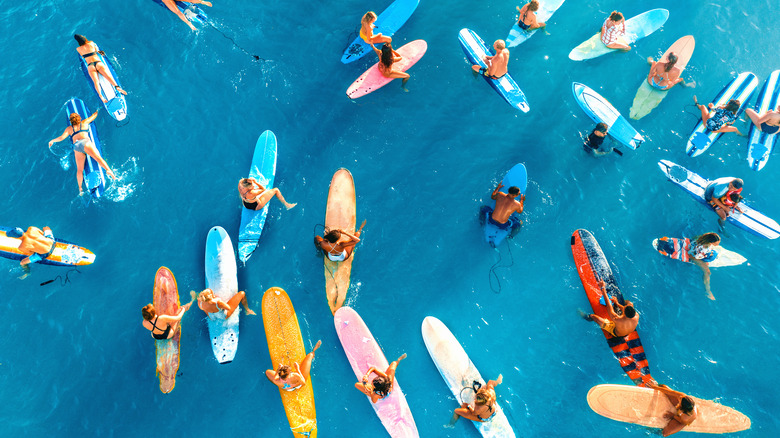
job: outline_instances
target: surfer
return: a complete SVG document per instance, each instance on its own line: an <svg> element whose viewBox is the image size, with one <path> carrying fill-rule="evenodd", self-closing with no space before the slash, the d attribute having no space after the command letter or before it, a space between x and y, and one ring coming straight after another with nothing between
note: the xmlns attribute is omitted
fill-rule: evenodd
<svg viewBox="0 0 780 438"><path fill-rule="evenodd" d="M692 245L688 253L691 257L691 261L695 264L700 267L703 272L703 282L709 299L716 300L711 291L710 284L710 277L709 262L714 261L718 255L716 248L720 243L721 239L719 235L713 232L709 232L697 237L691 241Z"/></svg>
<svg viewBox="0 0 780 438"><path fill-rule="evenodd" d="M48 142L49 149L56 142L60 142L69 136L72 142L75 159L77 166L77 180L80 194L83 194L83 170L87 155L93 158L100 166L104 168L109 177L116 179L115 175L106 162L102 157L89 136L89 126L96 118L98 111L95 111L90 117L82 121L81 116L76 113L71 113L69 118L71 126L67 127L62 134L58 137Z"/></svg>
<svg viewBox="0 0 780 438"><path fill-rule="evenodd" d="M191 30L195 31L197 30L188 19L178 8L175 0L161 0L164 5L172 12L175 14L190 27ZM200 4L210 7L213 6L211 2L200 0L182 0L183 3Z"/></svg>
<svg viewBox="0 0 780 438"><path fill-rule="evenodd" d="M393 40L391 37L382 35L381 33L375 34L372 32L375 27L374 23L377 19L377 15L372 11L368 11L361 19L361 28L359 35L367 44L372 45L378 43L389 43Z"/></svg>
<svg viewBox="0 0 780 438"><path fill-rule="evenodd" d="M239 180L238 189L244 207L251 210L261 210L274 196L282 202L288 210L296 206L296 203L288 203L284 198L282 194L278 188L267 189L253 177L248 178L243 178Z"/></svg>
<svg viewBox="0 0 780 438"><path fill-rule="evenodd" d="M478 65L472 65L472 69L476 72L490 79L499 79L505 75L508 71L509 50L506 47L504 40L495 40L493 47L496 54L492 56L483 56L483 60L488 67L481 67Z"/></svg>
<svg viewBox="0 0 780 438"><path fill-rule="evenodd" d="M626 32L625 27L625 21L624 16L619 12L613 11L603 24L601 30L601 40L603 44L612 49L619 49L625 51L630 51L631 47L624 42L624 37Z"/></svg>
<svg viewBox="0 0 780 438"><path fill-rule="evenodd" d="M492 193L490 198L496 201L495 209L489 206L485 205L481 207L480 212L481 216L486 216L489 222L500 229L505 230L509 228L513 228L521 225L523 222L513 215L514 212L520 214L523 212L525 195L520 194L520 188L513 186L508 188L508 193L501 192L500 189L504 187L503 183L500 183ZM518 194L521 201L517 201Z"/></svg>
<svg viewBox="0 0 780 438"><path fill-rule="evenodd" d="M74 38L79 44L77 51L87 64L88 73L98 94L103 103L107 102L100 88L99 79L98 75L105 77L118 92L124 95L128 93L119 86L106 66L97 54L105 55L104 51L99 51L95 43L89 40L85 37L75 33Z"/></svg>
<svg viewBox="0 0 780 438"><path fill-rule="evenodd" d="M319 339L313 349L306 355L301 363L294 362L295 372L290 365L279 364L277 371L270 370L266 370L265 374L268 379L282 390L289 391L294 391L304 386L310 378L310 373L312 362L314 358L316 350L322 345Z"/></svg>
<svg viewBox="0 0 780 438"><path fill-rule="evenodd" d="M519 13L517 25L524 31L531 31L536 29L545 27L546 23L537 21L536 12L539 8L539 0L531 0L529 3L525 4L522 8L516 7Z"/></svg>
<svg viewBox="0 0 780 438"><path fill-rule="evenodd" d="M603 280L599 280L599 286L601 290L601 295L609 314L609 319L603 318L593 314L588 315L580 311L582 317L587 320L596 322L600 328L615 337L623 337L634 331L638 325L639 315L635 310L631 301L625 301L625 305L620 305L616 297L610 297L606 290L606 285ZM613 307L613 303L621 310L621 314L618 314Z"/></svg>
<svg viewBox="0 0 780 438"><path fill-rule="evenodd" d="M496 400L495 387L502 383L502 374L495 380L489 380L485 385L481 385L479 382L475 382L475 397L472 405L465 402L461 403L460 407L455 409L453 417L450 423L451 427L461 417L468 419L472 421L483 422L489 420L495 413L495 406Z"/></svg>
<svg viewBox="0 0 780 438"><path fill-rule="evenodd" d="M780 129L780 104L776 110L768 110L765 114L760 116L756 111L750 108L746 109L745 113L756 127L762 132L771 135L776 134Z"/></svg>
<svg viewBox="0 0 780 438"><path fill-rule="evenodd" d="M391 363L389 365L385 372L378 370L373 366L368 369L360 381L353 386L370 398L373 404L389 395L392 390L396 369L400 361L407 357L406 352L397 359ZM369 378L372 373L377 375L369 383Z"/></svg>
<svg viewBox="0 0 780 438"><path fill-rule="evenodd" d="M687 87L695 87L695 82L686 84L680 75L682 70L674 65L678 62L678 57L674 53L670 52L666 62L658 61L654 61L652 57L648 57L647 61L651 66L650 70L647 77L647 83L652 87L658 90L665 91L670 89L674 86L679 83Z"/></svg>
<svg viewBox="0 0 780 438"><path fill-rule="evenodd" d="M401 85L404 91L408 91L405 87L405 85L411 76L407 73L393 68L394 63L402 60L402 56L392 48L391 43L384 43L381 49L376 49L372 44L371 46L379 58L378 68L380 72L384 77L393 79L398 78L403 78Z"/></svg>
<svg viewBox="0 0 780 438"><path fill-rule="evenodd" d="M25 279L30 273L30 269L29 264L39 262L50 257L56 247L56 242L54 239L52 231L49 227L44 227L42 230L36 227L30 226L24 233L22 229L17 227L6 232L6 236L14 238L20 238L19 251L27 257L23 258L20 263L24 273L19 279Z"/></svg>
<svg viewBox="0 0 780 438"><path fill-rule="evenodd" d="M247 299L244 291L240 291L230 298L226 304L220 297L215 297L213 291L208 288L197 294L198 307L206 313L210 318L212 313L217 313L223 310L225 311L225 319L230 318L240 304L244 306L247 315L256 315L256 313L249 308ZM193 298L195 298L195 292L192 291Z"/></svg>
<svg viewBox="0 0 780 438"><path fill-rule="evenodd" d="M142 315L144 320L142 324L145 328L151 332L151 336L156 340L160 340L169 339L173 337L179 328L179 324L184 314L191 307L191 302L184 306L180 307L176 315L157 315L153 304L148 304L142 308Z"/></svg>
<svg viewBox="0 0 780 438"><path fill-rule="evenodd" d="M315 236L315 245L320 249L325 252L328 259L334 262L342 262L348 259L351 255L355 247L360 241L360 236L363 228L366 224L366 220L364 220L358 230L353 234L347 231L339 229L327 230L323 237Z"/></svg>
<svg viewBox="0 0 780 438"><path fill-rule="evenodd" d="M742 197L733 197L732 195L738 195L742 192L743 182L740 178L722 177L709 182L705 189L704 195L704 199L712 206L719 217L719 223L724 226L725 220L734 210L741 211L732 198L737 199L737 203Z"/></svg>
<svg viewBox="0 0 780 438"><path fill-rule="evenodd" d="M593 130L588 136L584 144L585 150L595 156L603 156L617 150L611 147L607 149L601 149L604 140L607 135L609 127L606 123L601 122L597 124Z"/></svg>
<svg viewBox="0 0 780 438"><path fill-rule="evenodd" d="M737 113L741 105L739 100L733 99L724 105L714 108L714 104L710 102L707 106L699 104L696 96L693 96L694 103L700 109L702 121L708 130L714 133L721 133L734 132L741 136L745 136L732 124L737 120ZM714 109L714 111L711 115L710 113Z"/></svg>
<svg viewBox="0 0 780 438"><path fill-rule="evenodd" d="M674 407L675 411L665 412L663 418L670 420L662 430L662 436L666 437L680 431L693 422L698 417L698 412L693 399L689 396L681 392L673 390L664 384L659 385L651 383L647 386L665 395L669 401Z"/></svg>

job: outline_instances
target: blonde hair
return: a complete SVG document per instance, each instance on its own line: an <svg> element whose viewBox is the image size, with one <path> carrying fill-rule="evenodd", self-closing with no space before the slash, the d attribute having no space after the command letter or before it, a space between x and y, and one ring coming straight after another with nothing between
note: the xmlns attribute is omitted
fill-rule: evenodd
<svg viewBox="0 0 780 438"><path fill-rule="evenodd" d="M496 399L494 390L486 388L481 388L477 392L475 398L475 404L478 405L492 406L495 402Z"/></svg>
<svg viewBox="0 0 780 438"><path fill-rule="evenodd" d="M198 299L203 301L210 302L214 299L214 294L212 290L207 288L199 293L198 295Z"/></svg>
<svg viewBox="0 0 780 438"><path fill-rule="evenodd" d="M500 39L495 41L494 45L498 46L498 50L502 50L506 48L506 45L504 40L503 40Z"/></svg>
<svg viewBox="0 0 780 438"><path fill-rule="evenodd" d="M366 24L377 19L377 15L372 11L368 11L361 19L361 23Z"/></svg>

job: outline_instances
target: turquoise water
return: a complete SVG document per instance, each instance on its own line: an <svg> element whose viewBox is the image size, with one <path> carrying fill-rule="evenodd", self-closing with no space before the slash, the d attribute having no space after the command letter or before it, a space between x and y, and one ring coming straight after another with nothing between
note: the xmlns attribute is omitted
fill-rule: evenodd
<svg viewBox="0 0 780 438"><path fill-rule="evenodd" d="M297 207L289 211L273 202L260 247L239 274L239 284L258 310L263 291L274 285L288 290L298 313L307 345L323 339L312 369L320 436L374 437L386 435L365 397L352 388L354 377L340 346L325 299L323 269L311 243L314 227L324 221L328 184L335 169L349 167L357 184L358 219L368 219L364 239L356 253L348 304L361 314L389 358L408 353L397 374L423 437L478 437L476 429L463 420L453 429L443 428L457 404L428 356L419 331L424 316L433 314L449 326L486 378L504 373L499 399L519 436L650 435L650 430L601 418L586 406L587 389L599 383L630 384L594 324L577 319L576 309L589 307L569 250L569 236L578 227L592 231L612 264L626 297L634 300L641 314L640 332L654 378L680 390L733 407L751 417L753 429L733 436L772 437L780 430L771 367L779 361L778 244L729 227L724 246L749 258L748 265L712 270L713 302L706 298L698 268L660 257L649 245L656 236L691 236L716 229L715 216L665 179L654 163L667 158L710 178L730 174L745 179L745 197L768 216L780 219L777 197L780 157L774 156L760 173L747 168L745 139L727 134L699 159L686 157L683 146L697 120L684 112L693 95L710 100L737 72L753 71L762 82L777 65L774 1L654 1L672 12L666 25L626 54L613 54L583 63L568 61L567 52L594 33L607 13L618 7L629 17L651 8L644 1L567 1L549 23L549 35L538 34L511 52L510 70L532 105L528 115L513 110L480 78L473 77L457 42L457 31L468 26L488 41L507 36L516 2L423 2L395 38L399 43L424 38L429 52L412 70L407 94L395 83L353 103L343 93L374 59L345 66L338 61L367 7L380 11L390 2L250 2L218 0L208 12L216 26L250 52L268 60L258 64L212 28L193 33L174 16L150 1L47 1L2 5L0 43L7 51L0 67L5 153L0 162L0 186L6 187L1 224L50 226L58 236L81 244L97 253L97 263L70 274L68 285L38 285L68 270L37 265L26 281L15 263L0 260L5 334L0 342L0 436L138 436L142 434L291 436L278 393L262 374L270 365L261 317L242 317L239 352L233 364L219 366L212 355L202 314L195 310L184 317L180 374L172 394L161 394L154 374L154 345L140 325L140 308L151 300L155 270L163 264L174 272L182 296L205 287L204 256L206 234L213 225L223 226L235 241L241 212L235 182L247 171L257 136L271 128L280 142L276 184ZM99 204L85 207L78 198L73 166L65 172L45 144L65 127L63 104L72 96L81 97L92 110L98 102L78 66L72 33L83 33L110 54L129 96L129 124L119 128L102 110L97 121L106 159L123 177ZM697 48L684 76L698 87L675 89L651 115L633 124L650 140L638 150L596 160L582 152L579 135L593 126L571 97L570 82L580 81L599 92L625 114L646 71L645 57L658 55L686 33L696 36ZM483 243L476 213L505 171L518 162L525 162L530 178L522 233L497 252ZM498 284L488 273L498 261Z"/></svg>

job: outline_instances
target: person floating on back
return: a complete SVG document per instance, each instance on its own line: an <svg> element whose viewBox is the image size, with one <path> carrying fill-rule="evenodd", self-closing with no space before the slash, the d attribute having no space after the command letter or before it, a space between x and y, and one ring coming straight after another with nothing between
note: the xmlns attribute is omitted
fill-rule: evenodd
<svg viewBox="0 0 780 438"><path fill-rule="evenodd" d="M502 182L492 191L491 198L496 201L495 209L486 205L482 206L480 210L480 217L487 216L487 220L493 225L502 230L513 228L517 228L522 224L521 220L513 215L515 212L519 214L523 212L525 196L520 193L520 188L513 186L508 188L508 193L501 192L500 189L504 187ZM520 195L520 202L516 199Z"/></svg>
<svg viewBox="0 0 780 438"><path fill-rule="evenodd" d="M480 422L484 422L490 419L496 412L495 406L497 397L496 398L495 387L502 383L502 374L495 380L490 380L484 385L479 385L480 382L475 382L475 386L478 385L473 403L461 403L460 407L455 409L453 417L450 423L451 427L461 417L465 418L472 421Z"/></svg>
<svg viewBox="0 0 780 438"><path fill-rule="evenodd" d="M678 58L675 54L670 52L667 58L667 62L654 61L652 57L648 57L647 61L651 66L650 70L647 77L647 83L652 87L658 90L665 91L670 89L679 83L687 87L695 87L695 82L686 84L682 77L680 77L682 70L674 65L678 62Z"/></svg>
<svg viewBox="0 0 780 438"><path fill-rule="evenodd" d="M655 390L660 392L666 396L669 401L674 407L674 411L665 412L663 417L669 421L662 430L662 436L666 437L682 430L696 420L698 413L694 400L689 396L681 392L673 390L665 385L658 385L651 382L648 386Z"/></svg>
<svg viewBox="0 0 780 438"><path fill-rule="evenodd" d="M586 320L596 322L600 328L615 337L623 337L634 331L638 325L639 315L635 310L631 301L625 301L626 305L620 305L616 297L610 297L606 290L606 283L601 279L598 284L601 290L603 300L609 314L609 318L607 319L594 314L587 315L581 312L581 316ZM621 314L618 314L613 307L613 303L621 310Z"/></svg>
<svg viewBox="0 0 780 438"><path fill-rule="evenodd" d="M476 72L490 79L499 79L505 75L508 71L509 50L507 49L504 40L495 40L493 47L496 53L492 56L483 56L483 60L488 67L481 67L478 65L473 65L472 69Z"/></svg>
<svg viewBox="0 0 780 438"><path fill-rule="evenodd" d="M714 133L721 133L734 132L741 136L745 136L732 124L737 120L737 113L741 105L739 100L732 99L726 104L715 108L712 102L706 106L699 104L696 96L693 97L694 102L700 110L702 120L708 130Z"/></svg>
<svg viewBox="0 0 780 438"><path fill-rule="evenodd" d="M601 30L601 40L608 48L617 49L625 51L630 51L631 47L625 43L624 37L626 32L624 16L619 12L613 11L603 24Z"/></svg>
<svg viewBox="0 0 780 438"><path fill-rule="evenodd" d="M602 149L601 147L608 132L608 124L601 122L597 124L593 130L588 136L584 144L585 150L595 156L603 156L617 150L611 147L607 149Z"/></svg>
<svg viewBox="0 0 780 438"><path fill-rule="evenodd" d="M760 115L754 110L749 108L745 110L745 114L749 117L751 121L760 131L769 135L776 134L780 129L780 104L776 110L768 110L764 115Z"/></svg>
<svg viewBox="0 0 780 438"><path fill-rule="evenodd" d="M175 14L184 22L189 26L191 30L195 31L197 30L187 18L178 8L176 4L176 0L162 0L163 4L172 12ZM197 4L201 4L209 7L213 6L211 2L200 0L180 0L185 3Z"/></svg>
<svg viewBox="0 0 780 438"><path fill-rule="evenodd" d="M104 51L99 51L95 43L89 40L85 37L75 33L74 38L79 44L77 51L84 59L87 64L88 73L98 94L103 102L106 103L106 100L100 88L98 75L105 77L118 92L124 95L128 93L119 86L106 66L97 54L105 55Z"/></svg>
<svg viewBox="0 0 780 438"><path fill-rule="evenodd" d="M377 16L373 11L369 11L361 18L361 28L359 35L366 43L371 45L379 43L392 43L392 37L382 35L381 33L374 34L372 30L376 27L373 23L377 20Z"/></svg>
<svg viewBox="0 0 780 438"><path fill-rule="evenodd" d="M546 23L537 21L536 12L539 8L539 0L532 0L521 8L517 7L519 14L517 25L523 30L529 32L533 30L545 27Z"/></svg>
<svg viewBox="0 0 780 438"><path fill-rule="evenodd" d="M393 79L398 78L402 78L402 87L405 91L409 91L404 87L411 75L403 71L393 68L393 64L402 60L403 59L401 55L393 49L391 43L383 43L381 50L375 48L373 45L371 46L379 58L378 68L380 72L384 77Z"/></svg>
<svg viewBox="0 0 780 438"><path fill-rule="evenodd" d="M39 262L46 259L51 256L56 246L52 231L49 227L44 227L43 230L31 225L24 233L21 228L15 228L6 232L7 237L20 238L20 243L18 248L21 253L28 256L19 261L24 273L19 279L25 279L30 273L30 269L29 264Z"/></svg>

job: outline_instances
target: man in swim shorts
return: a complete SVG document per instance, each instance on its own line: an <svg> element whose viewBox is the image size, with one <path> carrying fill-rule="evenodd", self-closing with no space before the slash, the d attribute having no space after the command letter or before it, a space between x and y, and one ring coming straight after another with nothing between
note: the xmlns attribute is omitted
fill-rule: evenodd
<svg viewBox="0 0 780 438"><path fill-rule="evenodd" d="M27 256L19 262L24 272L20 279L26 278L30 272L29 264L38 262L51 256L56 246L52 231L49 227L44 227L43 230L30 226L25 233L20 228L16 228L7 232L6 236L20 238L21 242L18 248L21 253Z"/></svg>
<svg viewBox="0 0 780 438"><path fill-rule="evenodd" d="M776 134L780 129L780 104L776 110L770 110L760 117L757 112L749 108L745 110L745 114L749 117L753 124L762 132L771 135Z"/></svg>
<svg viewBox="0 0 780 438"><path fill-rule="evenodd" d="M693 422L698 417L698 412L693 399L689 396L681 392L673 390L665 385L658 385L652 382L647 386L664 394L674 407L674 411L665 412L663 417L669 421L662 430L662 436L666 437L682 430Z"/></svg>
<svg viewBox="0 0 780 438"><path fill-rule="evenodd" d="M496 40L493 46L496 54L492 56L484 56L483 59L487 67L481 67L478 65L473 65L472 67L474 71L490 79L499 79L507 73L509 56L509 51L506 47L504 40Z"/></svg>
<svg viewBox="0 0 780 438"><path fill-rule="evenodd" d="M515 213L522 213L524 204L525 196L520 194L520 188L513 186L508 188L508 193L501 192L500 189L505 186L500 182L491 195L491 199L496 201L495 209L489 206L482 206L479 214L487 216L489 222L500 229L505 230L519 225L522 223L518 218L511 216ZM520 201L515 200L520 195Z"/></svg>
<svg viewBox="0 0 780 438"><path fill-rule="evenodd" d="M626 301L626 305L620 305L615 297L610 297L607 292L605 282L600 279L599 284L602 296L610 316L609 320L594 314L582 314L583 318L590 321L594 321L605 331L616 337L623 337L629 334L635 330L638 324L639 316L635 310L632 302ZM621 310L621 314L618 314L613 307L613 303Z"/></svg>
<svg viewBox="0 0 780 438"><path fill-rule="evenodd" d="M740 178L726 177L722 177L710 182L705 189L704 196L705 200L714 208L720 219L721 224L728 217L734 206L727 205L726 200L730 198L732 194L740 194L743 187L743 182Z"/></svg>

